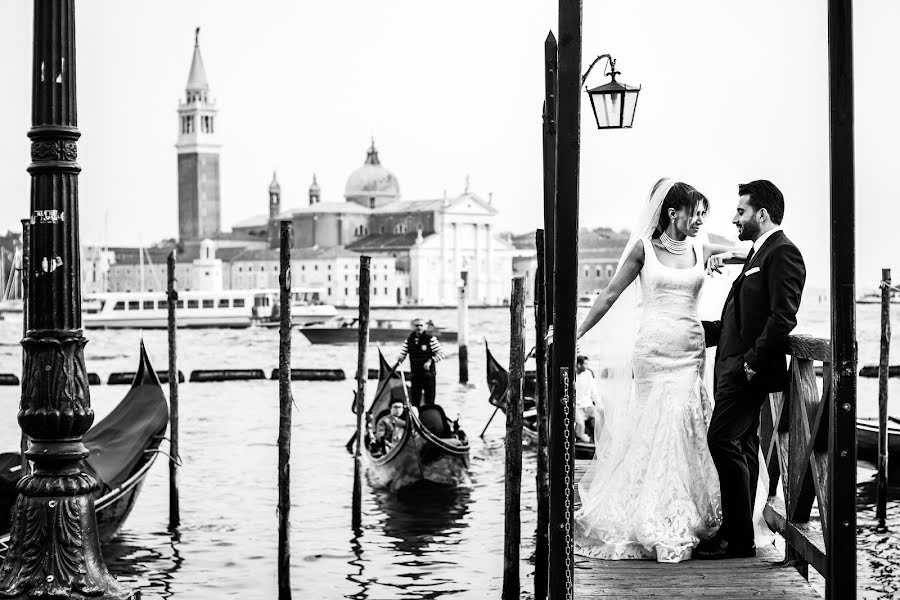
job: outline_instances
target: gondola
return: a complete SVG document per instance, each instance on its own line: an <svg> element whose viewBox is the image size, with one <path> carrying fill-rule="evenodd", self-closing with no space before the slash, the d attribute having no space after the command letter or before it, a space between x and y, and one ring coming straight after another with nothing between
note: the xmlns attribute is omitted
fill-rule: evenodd
<svg viewBox="0 0 900 600"><path fill-rule="evenodd" d="M877 418L869 419L861 418L857 420L857 458L873 465L877 465L879 432L879 422ZM900 466L893 457L900 456L900 420L889 417L888 428L888 448L890 457L889 466L892 472L900 471Z"/></svg>
<svg viewBox="0 0 900 600"><path fill-rule="evenodd" d="M469 443L465 432L459 428L458 421L450 421L439 404L422 405L417 410L411 410L406 383L401 374L390 368L379 349L380 372L377 391L365 416L367 431L364 437L363 452L367 473L373 486L397 492L422 484L433 484L445 486L460 486L469 484ZM396 443L382 451L374 436L379 420L389 415L390 403L395 397L404 400L406 425L403 435Z"/></svg>
<svg viewBox="0 0 900 600"><path fill-rule="evenodd" d="M324 323L299 327L299 331L312 344L358 344L358 324L356 318L346 317L337 317ZM371 319L369 333L370 344L396 343L402 343L410 335L410 328L409 321L393 319ZM447 330L429 323L429 332L445 343L455 343L459 339L456 331Z"/></svg>
<svg viewBox="0 0 900 600"><path fill-rule="evenodd" d="M139 365L131 388L120 403L101 421L84 435L83 441L90 454L82 463L82 469L98 481L98 489L94 491L94 502L100 542L108 541L116 535L133 508L143 483L156 458L168 424L168 407L163 390L141 342ZM20 453L2 453L0 457L0 561L5 555L9 541L10 510L16 499L16 484L21 475Z"/></svg>
<svg viewBox="0 0 900 600"><path fill-rule="evenodd" d="M507 391L509 379L508 371L493 357L485 340L487 363L486 371L488 388L491 392L487 401L505 413L507 404ZM523 423L523 441L529 444L537 445L537 416L535 399L536 395L536 371L526 371L524 375L523 388L523 402L524 406ZM575 448L576 458L592 458L594 453L594 442L575 441Z"/></svg>

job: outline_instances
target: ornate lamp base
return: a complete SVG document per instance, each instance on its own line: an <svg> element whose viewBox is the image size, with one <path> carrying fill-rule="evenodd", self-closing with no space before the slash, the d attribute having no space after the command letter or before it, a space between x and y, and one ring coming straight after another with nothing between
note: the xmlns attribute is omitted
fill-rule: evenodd
<svg viewBox="0 0 900 600"><path fill-rule="evenodd" d="M90 598L108 600L138 599L141 595L121 584L107 571L100 549L93 498L90 493L97 483L88 475L81 473L60 478L36 475L24 477L17 486L20 493L13 511L10 549L0 569L0 598L20 600L78 600Z"/></svg>

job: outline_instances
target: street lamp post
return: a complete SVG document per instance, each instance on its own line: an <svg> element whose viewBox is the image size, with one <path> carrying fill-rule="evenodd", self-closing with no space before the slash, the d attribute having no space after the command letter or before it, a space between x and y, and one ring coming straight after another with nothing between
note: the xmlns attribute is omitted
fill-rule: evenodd
<svg viewBox="0 0 900 600"><path fill-rule="evenodd" d="M36 465L33 473L22 478L17 487L19 493L12 514L10 546L0 570L0 597L14 599L41 597L77 599L86 598L119 599L136 597L132 591L121 585L108 573L100 551L93 497L96 481L80 469L79 462L89 454L81 439L94 420L83 350L85 343L81 328L80 266L77 181L77 141L74 0L35 0L32 85L31 165L27 168L32 178L30 207L31 235L27 250L29 269L23 274L27 287L27 331L22 343L25 353L18 423L31 441L26 456Z"/></svg>
<svg viewBox="0 0 900 600"><path fill-rule="evenodd" d="M556 190L553 223L545 222L545 227L554 232L553 307L554 342L551 354L549 449L550 480L548 597L569 600L574 599L574 527L575 441L574 424L575 396L574 375L577 301L579 181L580 167L580 89L594 65L604 58L608 60L612 82L587 90L599 129L631 128L640 89L616 81L615 60L608 54L598 56L581 77L582 17L581 0L559 0L558 86L556 117Z"/></svg>

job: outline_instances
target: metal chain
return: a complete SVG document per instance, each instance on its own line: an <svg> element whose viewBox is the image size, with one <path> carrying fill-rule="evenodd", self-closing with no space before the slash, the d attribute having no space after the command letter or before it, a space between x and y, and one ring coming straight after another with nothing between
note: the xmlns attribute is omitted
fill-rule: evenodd
<svg viewBox="0 0 900 600"><path fill-rule="evenodd" d="M571 453L569 401L569 369L564 366L561 370L561 377L563 392L561 400L563 404L564 426L564 448L565 466L564 471L565 499L564 503L565 513L565 540L566 548L565 552L566 578L566 600L573 600L574 596L573 574L573 559L572 502L571 493L573 477L573 471L571 457Z"/></svg>

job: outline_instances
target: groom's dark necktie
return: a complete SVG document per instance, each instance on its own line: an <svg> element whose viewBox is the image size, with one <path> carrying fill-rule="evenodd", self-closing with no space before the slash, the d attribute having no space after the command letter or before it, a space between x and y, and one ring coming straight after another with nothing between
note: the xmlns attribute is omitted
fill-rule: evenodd
<svg viewBox="0 0 900 600"><path fill-rule="evenodd" d="M747 270L747 268L751 262L755 254L755 247L752 247L746 258L744 267L742 271L742 273Z"/></svg>
<svg viewBox="0 0 900 600"><path fill-rule="evenodd" d="M755 247L752 247L746 258L741 274L735 280L726 300L726 304L723 310L723 320L729 304L733 305L734 314L738 327L739 331L741 327L740 310L736 291L742 281L744 274L747 270L755 254Z"/></svg>

